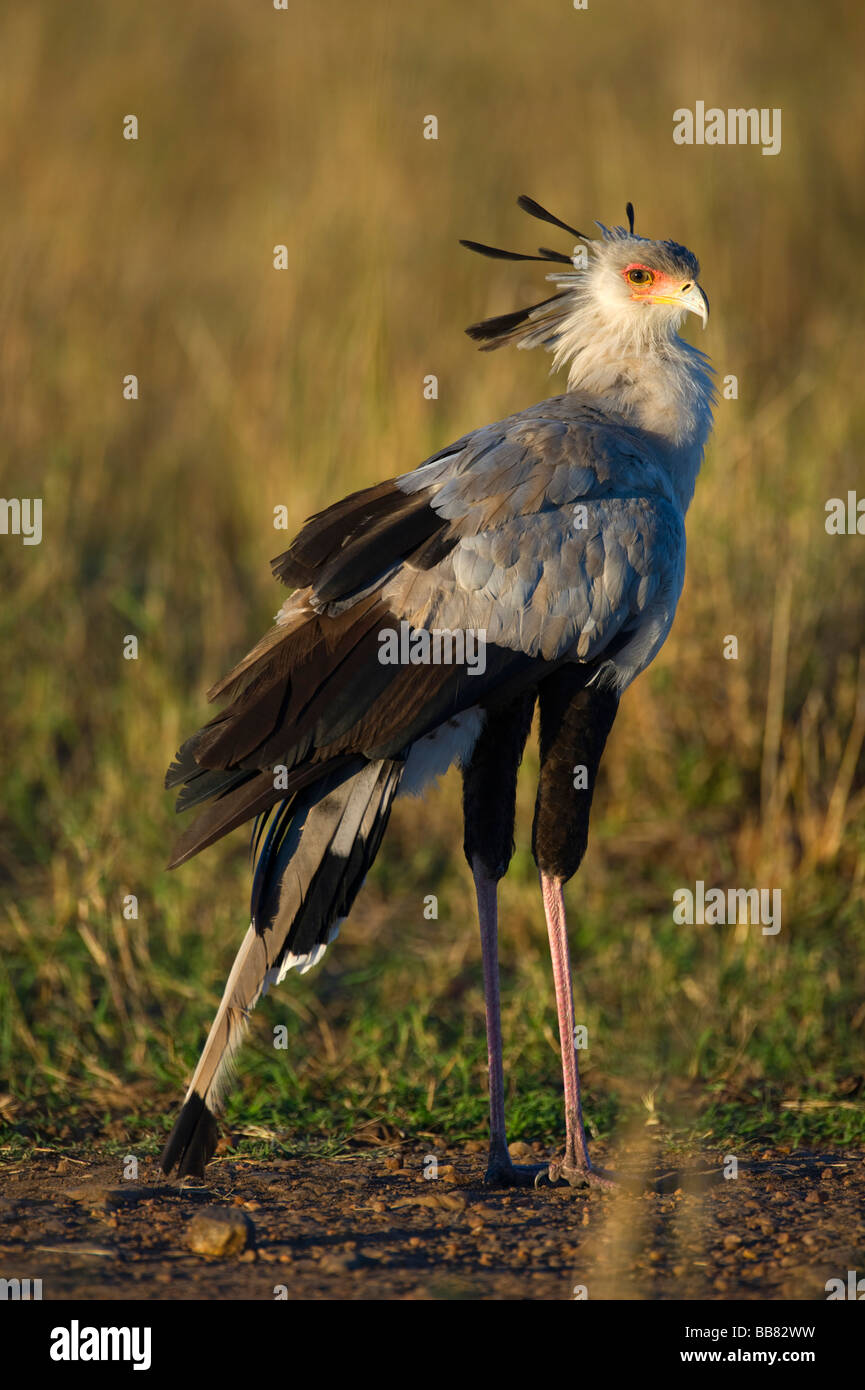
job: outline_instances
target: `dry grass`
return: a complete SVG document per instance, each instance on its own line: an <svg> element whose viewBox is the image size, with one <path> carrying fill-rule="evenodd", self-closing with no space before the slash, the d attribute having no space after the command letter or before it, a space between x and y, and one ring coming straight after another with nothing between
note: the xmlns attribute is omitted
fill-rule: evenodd
<svg viewBox="0 0 865 1390"><path fill-rule="evenodd" d="M539 271L476 261L456 247L459 235L532 248L538 232L512 205L525 190L576 222L620 220L626 197L635 200L639 230L684 241L699 253L714 313L704 343L721 373L738 376L739 400L724 401L690 518L689 576L673 635L652 670L628 693L608 754L589 859L570 893L596 1104L683 1079L736 1096L771 1083L787 1096L854 1094L865 1069L865 1027L863 539L825 535L824 501L861 485L863 282L859 270L865 91L850 60L864 35L857 7L802 4L605 4L577 14L564 3L304 6L291 16L235 0L216 7L194 0L186 6L37 3L3 15L0 99L0 389L4 393L1 493L45 499L42 546L0 537L4 807L0 824L2 1068L37 1116L70 1097L90 1109L172 1094L183 1080L242 927L247 870L241 844L222 847L172 877L162 871L173 828L160 776L182 735L201 721L204 688L260 633L279 601L266 563L286 542L272 527L273 507L285 504L293 527L344 491L409 468L449 439L560 389L537 354L477 355L460 329L537 287ZM466 872L459 859L454 779L422 808L404 804L352 925L316 983L294 982L259 1020L292 1019L295 1073L262 1047L256 1101L326 1133L360 1115L474 1126L483 1111L479 968ZM516 1126L542 1126L555 1115L555 1052L539 905L527 852L532 776L521 786L520 851L503 895L513 1083L549 1079L548 1093L524 1095ZM672 111L695 102L783 108L783 153L673 146ZM670 892L699 878L710 884L782 888L783 930L674 928ZM422 920L427 892L440 894L439 923ZM288 245L290 271L271 269L273 244ZM122 400L121 379L138 373L140 401ZM120 138L128 111L141 120L137 144ZM139 636L140 660L122 660L126 633ZM140 897L138 921L122 919L124 894ZM422 118L438 116L439 141L422 140ZM426 374L439 376L439 400L423 399ZM738 637L738 661L721 656L726 635Z"/></svg>

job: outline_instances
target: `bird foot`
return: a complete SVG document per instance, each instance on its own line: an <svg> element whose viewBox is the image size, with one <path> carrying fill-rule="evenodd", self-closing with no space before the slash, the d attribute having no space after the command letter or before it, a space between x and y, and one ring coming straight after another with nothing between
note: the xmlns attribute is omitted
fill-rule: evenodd
<svg viewBox="0 0 865 1390"><path fill-rule="evenodd" d="M509 1159L491 1158L484 1179L485 1185L495 1187L530 1187L536 1185L537 1179L548 1169L546 1164L530 1165L516 1165Z"/></svg>
<svg viewBox="0 0 865 1390"><path fill-rule="evenodd" d="M589 1186L610 1190L616 1189L619 1185L615 1175L604 1170L593 1167L587 1154L584 1159L563 1157L547 1163L524 1165L515 1164L506 1152L491 1154L484 1180L485 1186L498 1187L560 1187L566 1185L572 1187Z"/></svg>
<svg viewBox="0 0 865 1390"><path fill-rule="evenodd" d="M562 1159L553 1161L540 1171L534 1181L534 1186L538 1187L567 1185L571 1187L577 1187L586 1185L614 1191L618 1184L612 1174L594 1168L588 1160L584 1163Z"/></svg>

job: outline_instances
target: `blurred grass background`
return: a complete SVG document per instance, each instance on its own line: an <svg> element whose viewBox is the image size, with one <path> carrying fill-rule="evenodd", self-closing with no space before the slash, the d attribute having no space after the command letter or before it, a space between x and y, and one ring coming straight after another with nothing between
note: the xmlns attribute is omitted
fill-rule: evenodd
<svg viewBox="0 0 865 1390"><path fill-rule="evenodd" d="M172 875L163 869L176 826L162 773L180 741L206 717L204 691L262 632L282 599L267 565L289 538L273 528L273 507L286 505L291 528L345 492L408 469L459 434L562 390L543 354L476 354L463 326L537 294L541 269L477 261L456 246L460 235L529 250L552 239L513 206L526 191L575 224L619 221L630 197L641 233L681 240L698 253L713 314L701 346L739 383L739 399L723 401L689 521L689 574L674 630L660 658L627 694L606 757L586 863L568 890L589 1122L605 1136L639 1114L699 1139L847 1142L865 1137L865 759L865 539L825 534L824 503L863 480L865 285L860 263L865 90L851 56L863 46L861 6L787 3L559 3L292 3L287 14L243 0L66 5L41 1L0 15L0 393L0 493L44 499L42 546L0 536L0 712L4 791L0 813L0 1069L7 1144L70 1143L89 1135L157 1148L186 1085L245 925L250 871L242 832ZM313 976L291 979L258 1009L228 1114L242 1132L298 1150L425 1132L447 1140L485 1132L485 1054L480 959L471 886L460 848L459 779L454 773L422 804L400 803L378 863L337 946ZM548 950L529 843L536 756L530 752L521 785L517 854L501 894L504 1020L512 1137L559 1141L560 1084ZM673 145L672 112L695 103L783 109L783 152ZM673 926L672 891L705 884L783 889L783 930ZM122 400L125 374L140 377L140 400ZM272 269L275 244L288 245L290 270ZM124 635L139 636L139 660L123 660ZM138 142L121 138L127 113L141 122ZM275 1024L288 1026L288 1051L270 1046ZM438 116L439 140L421 138L426 115ZM139 897L138 920L123 919L124 895ZM438 376L439 400L424 400L423 377ZM738 661L721 657L726 635L738 637ZM428 893L438 895L438 921L423 919Z"/></svg>

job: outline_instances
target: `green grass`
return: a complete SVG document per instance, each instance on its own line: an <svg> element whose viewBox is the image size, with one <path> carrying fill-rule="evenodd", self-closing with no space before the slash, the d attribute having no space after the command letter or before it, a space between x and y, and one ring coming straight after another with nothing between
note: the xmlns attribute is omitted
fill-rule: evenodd
<svg viewBox="0 0 865 1390"><path fill-rule="evenodd" d="M308 7L292 19L246 3L91 7L86 13L45 0L1 19L0 126L15 133L0 151L0 384L4 397L0 493L44 498L44 541L36 548L0 536L0 731L4 776L0 829L0 1074L7 1080L0 1139L18 1148L99 1138L156 1151L200 1046L244 926L249 873L242 835L170 875L164 867L175 826L162 772L179 743L205 716L203 692L264 629L280 600L267 563L288 541L271 523L283 503L293 526L346 491L407 469L459 434L561 389L536 353L476 354L461 328L538 290L537 270L472 260L455 245L460 235L531 249L538 236L512 203L525 190L575 221L616 220L632 197L639 230L684 241L700 255L713 317L701 344L739 383L739 400L723 401L689 521L689 575L673 634L654 666L627 694L606 756L587 862L568 890L579 1019L587 1024L586 1111L596 1133L614 1139L652 1106L668 1133L707 1143L852 1144L865 1139L865 830L864 542L824 533L824 501L862 485L864 298L852 188L859 188L865 93L848 55L861 46L863 18L854 6L836 6L831 25L814 5L610 4L583 12L538 4ZM258 1009L227 1124L276 1134L286 1152L329 1151L397 1134L481 1136L486 1112L481 976L470 880L460 853L459 786L453 777L423 805L399 804L382 853L344 934L315 975L289 981ZM517 853L501 897L504 1013L512 1138L556 1140L561 1113L551 981L529 839L536 758L530 753L520 789ZM672 110L696 101L783 107L783 154L673 146ZM673 925L672 891L695 882L782 888L783 932ZM127 111L142 122L136 145L119 138ZM140 375L140 401L121 400L125 373ZM289 245L290 272L270 268L275 243ZM427 113L439 115L439 141L420 139ZM139 660L122 660L125 635L139 637ZM722 660L725 635L738 636L739 660ZM439 400L423 400L426 374L439 376ZM422 917L427 893L439 895L438 921ZM276 1024L288 1027L287 1051L270 1046ZM138 919L123 919L124 895L139 897Z"/></svg>

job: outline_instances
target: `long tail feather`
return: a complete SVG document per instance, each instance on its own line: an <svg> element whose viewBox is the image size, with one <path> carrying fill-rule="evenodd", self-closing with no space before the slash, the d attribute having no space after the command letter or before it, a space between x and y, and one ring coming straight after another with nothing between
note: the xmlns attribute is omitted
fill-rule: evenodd
<svg viewBox="0 0 865 1390"><path fill-rule="evenodd" d="M295 797L289 817L277 817L263 847L253 895L253 921L236 956L222 999L180 1113L161 1156L162 1171L201 1176L217 1144L217 1118L233 1060L257 1001L293 967L303 973L318 962L351 906L380 845L404 766L401 761L382 760L366 764L360 771L333 773Z"/></svg>

